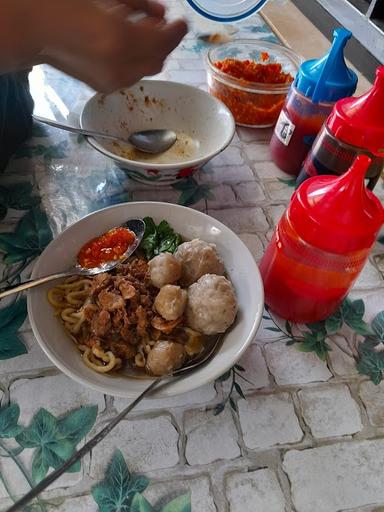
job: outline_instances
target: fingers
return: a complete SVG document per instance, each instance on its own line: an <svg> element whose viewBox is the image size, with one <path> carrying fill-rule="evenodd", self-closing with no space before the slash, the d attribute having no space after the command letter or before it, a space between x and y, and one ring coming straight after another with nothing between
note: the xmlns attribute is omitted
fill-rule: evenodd
<svg viewBox="0 0 384 512"><path fill-rule="evenodd" d="M72 57L63 55L57 56L51 56L41 55L42 62L47 63L84 82L91 86L94 90L107 94L124 87L128 87L136 83L145 76L150 76L161 72L163 66L164 60L157 57L151 59L127 60L125 65L106 63L102 64L96 61L87 64L80 58L76 59Z"/></svg>
<svg viewBox="0 0 384 512"><path fill-rule="evenodd" d="M173 49L177 47L188 31L188 26L184 20L177 20L163 26L161 30L162 47L166 54L170 53Z"/></svg>
<svg viewBox="0 0 384 512"><path fill-rule="evenodd" d="M165 13L165 9L163 5L162 4L155 1L149 0L148 1L148 14L159 17L164 17Z"/></svg>
<svg viewBox="0 0 384 512"><path fill-rule="evenodd" d="M141 45L136 51L144 57L152 57L155 53L163 58L176 48L188 31L188 26L183 20L179 20L169 23L156 23L153 18L147 18L131 26L132 30L135 34L135 36L141 40Z"/></svg>
<svg viewBox="0 0 384 512"><path fill-rule="evenodd" d="M143 16L147 15L153 17L162 19L165 14L165 9L163 5L153 0L93 0L97 5L108 12L118 15L123 19L133 13L131 12L143 13Z"/></svg>
<svg viewBox="0 0 384 512"><path fill-rule="evenodd" d="M60 26L62 30L51 31L47 39L40 57L66 72L87 83L97 90L108 93L120 88L131 86L143 77L159 73L168 54L177 47L187 31L187 24L182 20L166 23L164 19L153 14L163 12L163 8L151 0L82 0L76 10L77 16L72 16L73 5L71 1L78 5L78 0L66 0L65 9L66 18ZM125 12L135 13L139 7L147 10L148 14L140 21L134 22L128 20L120 13Z"/></svg>
<svg viewBox="0 0 384 512"><path fill-rule="evenodd" d="M156 1L152 0L122 0L123 3L127 5L130 9L144 12L150 16L161 18L165 16L165 9L163 5Z"/></svg>

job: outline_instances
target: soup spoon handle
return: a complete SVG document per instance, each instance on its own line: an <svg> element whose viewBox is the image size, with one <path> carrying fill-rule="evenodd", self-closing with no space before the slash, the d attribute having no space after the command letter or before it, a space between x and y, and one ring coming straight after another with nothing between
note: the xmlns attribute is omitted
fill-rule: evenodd
<svg viewBox="0 0 384 512"><path fill-rule="evenodd" d="M93 449L135 406L161 383L163 383L162 387L170 385L174 380L169 377L181 377L190 373L197 368L205 366L218 351L221 345L222 338L220 335L216 340L214 344L205 355L201 358L191 362L188 366L183 367L170 374L161 376L157 378L132 402L116 416L99 432L86 443L77 451L61 466L46 477L23 497L17 501L8 509L4 512L15 512L21 509L72 466L76 462Z"/></svg>
<svg viewBox="0 0 384 512"><path fill-rule="evenodd" d="M89 130L77 127L73 127L66 124L60 123L37 115L33 115L33 119L41 123L57 128L59 128L72 133L84 135L84 136L99 137L110 140L126 142L126 139L116 136L98 132L97 131Z"/></svg>
<svg viewBox="0 0 384 512"><path fill-rule="evenodd" d="M136 405L162 381L163 377L160 377L155 380L132 402L111 421L107 425L76 452L62 465L56 470L51 473L45 478L23 497L12 505L6 512L15 512L22 509L27 504L35 497L66 471L76 462L89 452L136 406Z"/></svg>
<svg viewBox="0 0 384 512"><path fill-rule="evenodd" d="M36 279L32 279L19 284L0 289L0 299L19 292L44 284L48 282L62 278L69 277L74 275L77 273L73 272L65 272L54 274Z"/></svg>

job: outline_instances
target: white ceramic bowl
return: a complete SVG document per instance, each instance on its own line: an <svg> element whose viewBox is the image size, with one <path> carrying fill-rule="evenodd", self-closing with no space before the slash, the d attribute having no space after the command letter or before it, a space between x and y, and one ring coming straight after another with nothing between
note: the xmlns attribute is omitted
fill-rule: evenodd
<svg viewBox="0 0 384 512"><path fill-rule="evenodd" d="M146 183L161 183L168 184L174 182L179 178L191 174L228 146L232 139L235 131L235 124L232 114L224 104L201 89L180 83L154 80L142 80L133 87L115 92L109 95L96 94L85 104L80 120L81 127L127 138L130 132L151 129L168 128L174 130L178 136L178 140L172 148L160 155L149 155L147 160L142 160L142 154L137 161L137 156L130 146L101 139L88 138L89 143L96 149L114 160L118 165L127 169L131 178Z"/></svg>
<svg viewBox="0 0 384 512"><path fill-rule="evenodd" d="M68 228L57 238L49 244L35 264L32 274L33 278L68 269L72 264L79 249L85 242L107 230L124 222L129 218L151 216L157 223L164 219L186 239L199 238L217 244L218 251L223 259L229 276L235 288L239 306L239 311L235 324L224 337L224 341L220 350L208 365L164 389L159 396L172 396L189 391L212 381L224 373L239 359L251 342L259 326L262 316L264 296L262 283L258 268L252 255L242 241L227 227L213 218L195 210L173 204L150 202L134 202L113 206L90 214ZM150 379L138 380L116 375L110 376L96 373L82 362L79 352L59 321L53 314L53 310L47 299L47 292L52 283L30 290L28 297L28 312L33 331L41 347L54 364L67 375L80 383L106 394L123 397L136 397L150 383Z"/></svg>

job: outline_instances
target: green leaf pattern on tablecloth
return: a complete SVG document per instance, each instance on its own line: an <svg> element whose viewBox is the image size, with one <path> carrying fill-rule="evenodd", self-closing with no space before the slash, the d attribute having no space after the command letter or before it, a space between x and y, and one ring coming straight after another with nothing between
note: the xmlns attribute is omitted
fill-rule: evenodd
<svg viewBox="0 0 384 512"><path fill-rule="evenodd" d="M100 512L115 512L113 511L130 512L132 501L137 493L141 493L147 488L149 481L144 477L132 475L129 471L121 451L117 450L114 454L110 463L107 468L104 480L92 488L92 495L99 507Z"/></svg>
<svg viewBox="0 0 384 512"><path fill-rule="evenodd" d="M14 157L15 159L28 158L43 158L44 164L50 164L53 159L63 159L68 157L68 151L69 147L68 140L63 140L56 144L50 145L52 144L47 145L41 144L31 145L25 144L20 147L17 151Z"/></svg>
<svg viewBox="0 0 384 512"><path fill-rule="evenodd" d="M348 352L339 345L339 349L344 351L346 355L355 359L356 367L359 373L369 376L374 384L379 384L384 376L384 353L380 348L384 342L384 311L379 312L369 324L363 319L365 312L365 305L363 299L353 300L346 298L336 312L325 320L303 326L298 326L286 321L285 325L269 311L263 318L271 321L274 325L266 328L281 335L280 339L285 339L288 345L294 344L299 351L308 352L314 352L321 360L326 361L328 354L332 349L332 342L336 344L335 336L344 326L350 329L352 337L344 337L350 346ZM355 346L353 340L357 340Z"/></svg>
<svg viewBox="0 0 384 512"><path fill-rule="evenodd" d="M284 178L278 178L278 181L284 184L289 186L290 187L295 187L296 185L296 178L282 179Z"/></svg>
<svg viewBox="0 0 384 512"><path fill-rule="evenodd" d="M34 416L29 426L25 427L19 424L20 410L18 404L13 403L0 409L0 458L7 457L11 459L15 466L11 475L5 474L4 468L0 466L0 478L5 488L9 489L8 482L15 478L15 472L20 472L30 487L42 480L47 474L50 468L56 469L72 454L78 444L90 431L93 427L97 416L97 406L89 406L71 411L58 419L45 409L40 409ZM25 466L20 456L23 451L33 449L31 468ZM69 468L69 472L80 472L81 464L80 462ZM39 500L40 510L45 510L44 504ZM15 449L15 441L20 447Z"/></svg>
<svg viewBox="0 0 384 512"><path fill-rule="evenodd" d="M39 482L46 476L50 469L56 469L72 455L77 446L93 429L97 416L97 406L85 406L71 411L58 418L45 409L40 409L33 417L29 426L25 427L19 424L20 409L17 403L13 403L0 409L0 462L2 457L11 458L15 465L14 471L20 471L31 487ZM91 490L92 495L98 505L100 512L122 512L143 511L168 512L191 512L191 507L190 493L179 496L160 509L154 509L142 495L149 484L149 480L145 477L131 474L120 450L116 450L106 470L104 480L94 486ZM19 456L25 450L33 450L32 464L30 468L25 466ZM8 489L8 479L15 478L15 474L6 475L0 465L0 479ZM78 472L81 468L80 461L69 468L67 472ZM43 501L39 500L40 510L46 509ZM14 448L15 441L19 444L19 449Z"/></svg>
<svg viewBox="0 0 384 512"><path fill-rule="evenodd" d="M371 324L371 327L374 333L377 337L377 339L384 343L384 310L376 315Z"/></svg>
<svg viewBox="0 0 384 512"><path fill-rule="evenodd" d="M340 309L339 308L336 312L325 320L325 329L329 336L337 333L342 327L343 323L343 317Z"/></svg>
<svg viewBox="0 0 384 512"><path fill-rule="evenodd" d="M147 500L142 495L138 494L134 496L134 497L131 508L130 507L130 512L156 512L155 510Z"/></svg>
<svg viewBox="0 0 384 512"><path fill-rule="evenodd" d="M9 406L0 408L0 438L12 438L17 436L21 432L22 428L18 423L20 412L19 406L16 404L12 404Z"/></svg>
<svg viewBox="0 0 384 512"><path fill-rule="evenodd" d="M44 211L38 206L34 206L27 214L22 217L17 226L15 232L11 233L0 233L0 252L4 253L3 263L10 265L18 262L37 257L52 239L52 233L48 223L47 217Z"/></svg>
<svg viewBox="0 0 384 512"><path fill-rule="evenodd" d="M179 199L179 204L186 206L191 206L197 203L201 200L212 199L213 195L211 190L213 186L206 184L199 184L194 177L189 176L189 177L184 178L172 185L173 188L181 192Z"/></svg>
<svg viewBox="0 0 384 512"><path fill-rule="evenodd" d="M359 359L357 366L359 373L369 376L374 384L379 384L383 378L384 364L384 352L376 350L380 342L376 339L368 337L361 343L360 343L358 348L359 354Z"/></svg>
<svg viewBox="0 0 384 512"><path fill-rule="evenodd" d="M145 497L139 494L136 494L133 500L130 512L191 512L191 504L190 495L188 494L183 495L173 500L166 505L160 509L156 509L152 507L150 503L145 499Z"/></svg>
<svg viewBox="0 0 384 512"><path fill-rule="evenodd" d="M104 480L96 485L92 489L92 495L98 506L100 512L191 512L191 498L189 493L180 496L170 502L166 505L159 509L152 506L142 494L149 485L149 481L146 477L131 474L126 463L123 455L120 450L116 450L106 470Z"/></svg>
<svg viewBox="0 0 384 512"><path fill-rule="evenodd" d="M47 137L49 132L48 131L46 127L43 124L39 123L33 123L32 130L32 137L35 138L43 138Z"/></svg>
<svg viewBox="0 0 384 512"><path fill-rule="evenodd" d="M33 185L28 182L19 182L18 184L0 187L0 201L2 206L1 213L6 216L9 208L26 211L18 223L13 233L0 233L0 253L2 253L2 261L5 266L0 286L4 287L19 282L21 271L27 267L35 257L39 255L53 237L45 213L39 205L40 199L33 192ZM25 354L27 350L18 331L27 317L26 298L17 299L0 309L0 360L12 358Z"/></svg>
<svg viewBox="0 0 384 512"><path fill-rule="evenodd" d="M235 364L231 369L226 372L220 377L216 379L216 383L222 383L227 381L229 384L229 389L225 397L221 402L217 404L213 410L213 415L218 415L223 411L228 403L230 407L235 413L239 413L238 412L237 404L233 397L237 394L241 399L246 399L240 384L237 379L244 381L251 382L241 374L246 371L241 365Z"/></svg>
<svg viewBox="0 0 384 512"><path fill-rule="evenodd" d="M304 332L303 335L304 338L302 342L297 345L298 350L305 352L315 352L318 357L325 362L327 354L331 349L329 345L325 340L326 334L321 331L312 330L309 332Z"/></svg>
<svg viewBox="0 0 384 512"><path fill-rule="evenodd" d="M26 353L27 350L18 332L19 329L26 319L27 315L26 298L20 298L4 308L0 310L0 360L13 358Z"/></svg>
<svg viewBox="0 0 384 512"><path fill-rule="evenodd" d="M368 335L372 333L371 329L365 322L363 318L365 311L365 306L363 300L357 300L353 301L346 299L343 303L340 309L341 314L343 321L357 333L363 335Z"/></svg>
<svg viewBox="0 0 384 512"><path fill-rule="evenodd" d="M32 464L32 477L35 483L40 482L46 475L50 467L56 469L72 455L78 443L86 436L93 426L97 415L97 407L91 405L72 412L63 418L58 419L54 416L44 409L40 409L33 418L31 424L16 436L16 440L24 449L29 448L35 448ZM76 463L67 472L75 472L80 470L80 463Z"/></svg>
<svg viewBox="0 0 384 512"><path fill-rule="evenodd" d="M23 182L10 186L0 186L0 221L7 215L9 207L18 210L27 210L35 206L40 202L40 198L37 196L32 194L33 185L28 182Z"/></svg>

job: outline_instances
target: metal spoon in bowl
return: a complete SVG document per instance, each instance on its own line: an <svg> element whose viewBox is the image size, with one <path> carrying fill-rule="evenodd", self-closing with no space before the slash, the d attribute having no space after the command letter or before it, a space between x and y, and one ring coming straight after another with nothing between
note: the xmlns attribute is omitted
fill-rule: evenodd
<svg viewBox="0 0 384 512"><path fill-rule="evenodd" d="M125 143L129 142L133 146L140 151L152 154L162 153L171 147L177 141L177 136L174 131L167 129L157 129L138 131L131 134L126 138L94 131L70 126L42 117L33 114L33 119L39 122L61 129L74 133L81 134L87 136L103 138L110 140L119 141Z"/></svg>
<svg viewBox="0 0 384 512"><path fill-rule="evenodd" d="M154 388L158 388L160 383L163 381L162 388L172 384L175 378L189 374L209 363L221 346L222 342L222 337L218 336L213 344L197 356L186 366L174 371L170 374L160 377L155 380L132 402L116 416L99 432L76 452L61 466L50 474L38 484L22 498L13 504L6 512L15 512L20 510L66 471L76 462L89 452L132 410L144 397L152 392Z"/></svg>
<svg viewBox="0 0 384 512"><path fill-rule="evenodd" d="M138 247L145 232L145 224L143 220L138 218L129 220L120 226L128 229L136 235L135 241L128 247L127 251L123 254L121 259L110 261L102 264L98 267L90 268L81 267L78 263L66 272L57 273L34 279L15 285L10 286L0 290L0 299L12 294L34 287L38 286L57 279L69 277L74 275L91 276L110 271L120 263L127 259Z"/></svg>

